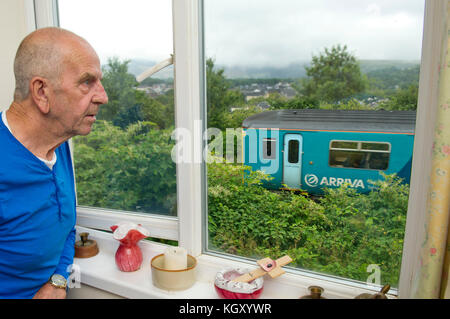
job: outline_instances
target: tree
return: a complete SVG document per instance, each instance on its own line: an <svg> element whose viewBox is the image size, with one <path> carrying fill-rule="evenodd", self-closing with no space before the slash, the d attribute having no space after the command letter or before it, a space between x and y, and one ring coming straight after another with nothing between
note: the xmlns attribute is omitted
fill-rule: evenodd
<svg viewBox="0 0 450 319"><path fill-rule="evenodd" d="M317 56L313 56L311 66L305 67L308 77L303 83L302 93L311 99L316 100L333 103L352 96L354 94L361 92L365 89L365 79L362 74L358 63L355 57L347 51L347 46L336 45L329 49L325 47L325 51Z"/></svg>
<svg viewBox="0 0 450 319"><path fill-rule="evenodd" d="M103 67L103 78L102 83L108 96L109 101L108 104L101 106L98 115L98 119L103 120L113 121L116 116L120 113L125 114L127 109L128 109L136 105L136 90L137 82L132 74L128 73L128 68L129 60L121 61L116 57L112 58L109 58L106 67Z"/></svg>
<svg viewBox="0 0 450 319"><path fill-rule="evenodd" d="M412 84L409 87L397 90L386 102L380 104L380 108L388 110L397 110L401 111L410 110L416 110L418 101L418 85Z"/></svg>
<svg viewBox="0 0 450 319"><path fill-rule="evenodd" d="M210 57L206 62L207 93L207 115L208 127L213 127L221 129L225 129L222 119L224 113L229 112L232 105L241 104L245 101L241 92L230 90L231 85L224 75L224 69L215 70L214 62Z"/></svg>
<svg viewBox="0 0 450 319"><path fill-rule="evenodd" d="M115 125L125 129L128 125L142 121L151 122L155 124L161 129L169 128L174 125L174 104L173 89L165 95L155 99L151 97L143 91L137 90L138 83L133 75L128 72L128 68L129 60L121 61L117 58L109 58L107 65L103 70L104 76L102 82L108 95L109 100L108 104L100 107L98 119L110 121Z"/></svg>

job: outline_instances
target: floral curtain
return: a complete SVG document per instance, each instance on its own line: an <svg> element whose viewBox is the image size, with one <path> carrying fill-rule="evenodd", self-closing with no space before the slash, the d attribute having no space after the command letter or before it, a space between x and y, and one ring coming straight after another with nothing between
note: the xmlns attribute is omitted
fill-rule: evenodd
<svg viewBox="0 0 450 319"><path fill-rule="evenodd" d="M450 234L449 230L450 202L450 57L449 53L450 45L450 5L447 0L447 10L443 14L447 15L445 32L442 40L444 50L441 55L441 61L439 67L439 92L437 116L433 148L433 154L429 193L428 194L425 229L426 233L425 238L422 244L420 262L421 268L413 284L412 297L417 298L449 298L450 292L448 281L450 258Z"/></svg>

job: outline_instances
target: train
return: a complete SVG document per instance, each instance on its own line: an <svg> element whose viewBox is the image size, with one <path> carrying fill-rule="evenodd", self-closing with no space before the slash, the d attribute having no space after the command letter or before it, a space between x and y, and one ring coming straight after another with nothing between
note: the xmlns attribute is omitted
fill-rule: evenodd
<svg viewBox="0 0 450 319"><path fill-rule="evenodd" d="M260 170L273 177L270 181L264 181L263 186L269 189L284 189L305 191L310 194L323 194L324 188L336 188L345 184L361 193L366 193L373 189L373 182L384 178L381 172L387 175L395 174L406 183L410 182L416 115L416 111L356 110L300 109L296 110L282 109L263 112L247 117L242 124L242 163L254 170Z"/></svg>

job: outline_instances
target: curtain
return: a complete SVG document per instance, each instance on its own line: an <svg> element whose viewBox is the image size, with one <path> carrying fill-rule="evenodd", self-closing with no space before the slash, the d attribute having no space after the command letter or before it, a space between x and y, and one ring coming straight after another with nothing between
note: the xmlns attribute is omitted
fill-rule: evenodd
<svg viewBox="0 0 450 319"><path fill-rule="evenodd" d="M442 13L446 15L446 25L443 37L443 50L439 67L439 91L437 117L434 136L434 142L432 148L432 166L429 191L427 196L427 206L425 222L425 237L421 247L420 260L420 269L413 283L412 298L449 298L450 290L448 280L450 257L450 236L449 232L450 200L450 57L449 53L450 45L450 4L447 0L447 10Z"/></svg>

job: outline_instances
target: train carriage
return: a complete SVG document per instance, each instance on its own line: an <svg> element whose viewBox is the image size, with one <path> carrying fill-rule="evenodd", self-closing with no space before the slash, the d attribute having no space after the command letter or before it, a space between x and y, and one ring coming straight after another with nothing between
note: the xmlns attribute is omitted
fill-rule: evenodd
<svg viewBox="0 0 450 319"><path fill-rule="evenodd" d="M374 111L302 109L300 110L278 110L259 113L243 120L243 162L254 170L260 170L274 177L271 181L264 184L268 189L300 189L312 194L321 194L324 187L335 188L345 183L361 192L371 191L371 181L382 179L380 172L387 174L395 173L408 184L410 180L416 111Z"/></svg>

